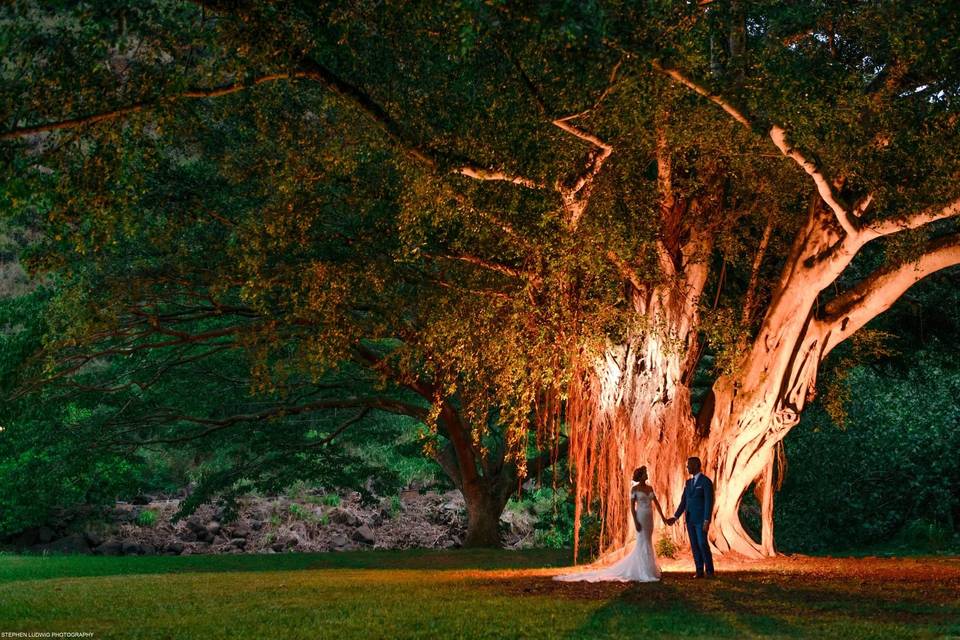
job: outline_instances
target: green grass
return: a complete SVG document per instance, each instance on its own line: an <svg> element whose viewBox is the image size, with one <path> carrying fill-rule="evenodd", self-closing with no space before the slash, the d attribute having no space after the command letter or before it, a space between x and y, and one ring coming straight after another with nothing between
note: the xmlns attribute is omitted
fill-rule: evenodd
<svg viewBox="0 0 960 640"><path fill-rule="evenodd" d="M908 581L865 580L863 575L815 575L773 570L728 573L711 582L690 581L684 574L666 574L663 583L637 585L558 583L537 568L566 565L568 552L540 550L524 552L484 551L422 551L263 555L123 557L0 555L0 631L91 631L95 638L441 638L706 638L777 637L912 638L960 636L960 603L956 597L960 574L955 564L942 568L939 580L924 580L915 562Z"/></svg>

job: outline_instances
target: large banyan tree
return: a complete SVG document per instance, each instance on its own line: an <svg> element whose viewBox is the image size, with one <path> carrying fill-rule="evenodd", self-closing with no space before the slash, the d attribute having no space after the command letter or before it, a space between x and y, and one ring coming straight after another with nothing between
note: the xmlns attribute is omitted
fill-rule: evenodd
<svg viewBox="0 0 960 640"><path fill-rule="evenodd" d="M65 153L58 176L81 164L89 179L70 183L75 190L110 191L90 175L90 148L114 149L102 166L160 141L195 154L197 136L218 137L224 158L250 152L249 137L266 136L268 162L259 173L251 156L243 182L283 176L247 205L247 231L264 209L259 242L230 229L238 282L259 314L304 328L323 353L311 367L333 363L364 340L397 339L407 350L389 363L381 352L365 352L410 389L426 383L424 420L457 427L448 461L462 481L477 542L494 540L504 489L491 501L483 433L499 423L522 477L529 432L548 450L566 437L580 507L599 503L606 548L627 540L627 487L633 466L647 464L661 501L674 505L682 486L684 458L699 454L717 490L711 539L717 550L755 557L773 553L772 500L778 447L815 393L823 359L926 275L960 263L960 239L953 219L960 213L960 16L955 2L752 2L733 0L619 3L273 3L213 1L188 2L59 4L56 10L26 1L6 7L2 104L4 154L41 163ZM117 221L100 199L87 198L84 210L49 216L76 238ZM375 230L402 238L386 258L356 239L374 202L388 207L390 220ZM752 540L739 521L740 502L752 487L762 499L762 540ZM348 219L358 211L354 232L335 237L317 220ZM302 247L333 240L363 252L311 254ZM190 227L222 224L215 206L189 216ZM125 225L140 225L133 196L119 205ZM277 252L306 252L302 261L277 259Z"/></svg>

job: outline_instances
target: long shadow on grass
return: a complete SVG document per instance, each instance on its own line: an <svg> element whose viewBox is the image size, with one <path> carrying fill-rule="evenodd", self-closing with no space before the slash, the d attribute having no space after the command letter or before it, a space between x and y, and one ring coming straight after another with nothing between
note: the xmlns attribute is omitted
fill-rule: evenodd
<svg viewBox="0 0 960 640"><path fill-rule="evenodd" d="M920 632L952 636L960 633L960 602L955 595L960 591L954 579L944 583L920 579L904 580L893 583L881 580L865 580L856 575L828 579L818 576L764 572L726 573L711 581L694 581L684 574L665 574L663 582L646 584L594 583L556 583L548 577L512 578L486 583L503 591L523 595L598 601L604 602L581 627L569 634L570 638L621 636L643 633L722 637L765 636L804 637L823 624L840 628L852 623L905 625Z"/></svg>
<svg viewBox="0 0 960 640"><path fill-rule="evenodd" d="M0 554L0 582L62 578L142 574L164 574L206 572L253 572L327 569L452 570L475 569L504 569L563 566L569 562L569 551L539 550L512 551L496 550L471 550L437 551L420 549L401 551L367 551L315 553L257 554L171 556L148 556L30 555Z"/></svg>

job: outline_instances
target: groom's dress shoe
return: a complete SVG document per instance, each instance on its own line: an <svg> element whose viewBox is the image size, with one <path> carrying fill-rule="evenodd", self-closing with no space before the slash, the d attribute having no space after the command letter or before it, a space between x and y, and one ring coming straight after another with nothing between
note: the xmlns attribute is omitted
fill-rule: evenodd
<svg viewBox="0 0 960 640"><path fill-rule="evenodd" d="M695 573L693 577L695 579L702 579L705 577L704 574L700 573Z"/></svg>

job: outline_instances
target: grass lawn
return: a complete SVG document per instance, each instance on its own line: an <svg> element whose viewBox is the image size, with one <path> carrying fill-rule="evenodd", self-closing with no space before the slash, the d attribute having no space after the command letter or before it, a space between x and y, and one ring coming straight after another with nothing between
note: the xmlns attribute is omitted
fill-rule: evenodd
<svg viewBox="0 0 960 640"><path fill-rule="evenodd" d="M543 551L412 551L314 554L126 557L0 555L0 632L92 631L94 638L337 638L573 638L748 637L909 638L960 637L960 558L871 559L781 558L748 565L718 564L719 577L712 581L691 581L685 564L667 564L663 582L651 584L557 583L549 578L570 559L566 553Z"/></svg>

